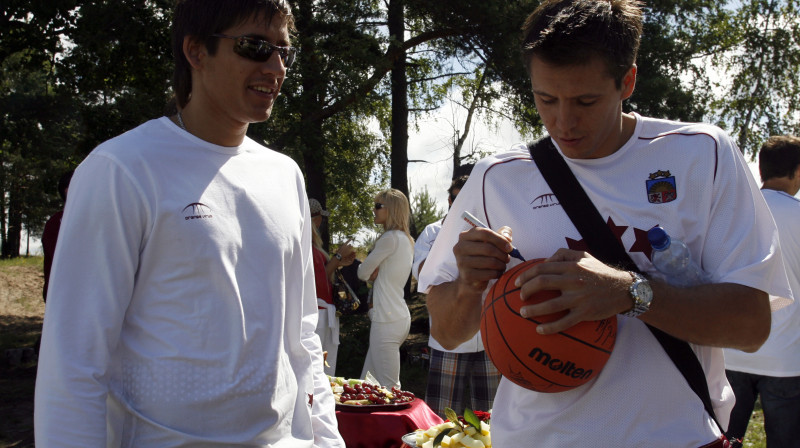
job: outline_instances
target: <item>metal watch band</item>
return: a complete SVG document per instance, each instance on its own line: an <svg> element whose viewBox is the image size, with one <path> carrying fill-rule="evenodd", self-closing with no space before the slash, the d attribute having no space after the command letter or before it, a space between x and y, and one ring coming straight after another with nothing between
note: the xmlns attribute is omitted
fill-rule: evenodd
<svg viewBox="0 0 800 448"><path fill-rule="evenodd" d="M649 310L652 299L652 292L649 287L649 284L646 278L635 272L628 272L631 274L633 281L629 290L631 296L634 300L634 306L629 310L623 313L624 316L635 318ZM648 297L644 298L640 297L637 288L642 283L646 284L649 292Z"/></svg>

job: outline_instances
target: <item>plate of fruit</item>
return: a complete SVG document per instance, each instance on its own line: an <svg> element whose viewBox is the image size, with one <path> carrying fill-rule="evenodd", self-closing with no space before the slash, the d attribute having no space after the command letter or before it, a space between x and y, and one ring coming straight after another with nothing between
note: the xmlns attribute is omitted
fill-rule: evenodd
<svg viewBox="0 0 800 448"><path fill-rule="evenodd" d="M329 377L330 382L336 403L337 410L353 412L365 412L398 410L410 407L415 398L414 393L394 388L387 388L367 380L353 379L347 379L340 377Z"/></svg>
<svg viewBox="0 0 800 448"><path fill-rule="evenodd" d="M451 408L445 408L445 413L448 418L444 423L425 429L419 429L402 437L402 441L411 448L437 448L441 447L460 448L491 448L490 423L491 414L489 412L473 411L466 409L463 416L458 416Z"/></svg>

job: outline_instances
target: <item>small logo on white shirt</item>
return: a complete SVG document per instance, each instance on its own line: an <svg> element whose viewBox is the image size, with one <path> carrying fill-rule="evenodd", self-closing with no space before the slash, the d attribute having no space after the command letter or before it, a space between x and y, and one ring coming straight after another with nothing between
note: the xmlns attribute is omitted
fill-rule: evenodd
<svg viewBox="0 0 800 448"><path fill-rule="evenodd" d="M202 219L209 219L213 217L210 207L204 204L199 202L194 202L196 203L191 203L185 207L182 211L185 220Z"/></svg>
<svg viewBox="0 0 800 448"><path fill-rule="evenodd" d="M550 207L557 206L561 205L555 195L551 193L536 197L532 202L531 200L532 209L535 210Z"/></svg>

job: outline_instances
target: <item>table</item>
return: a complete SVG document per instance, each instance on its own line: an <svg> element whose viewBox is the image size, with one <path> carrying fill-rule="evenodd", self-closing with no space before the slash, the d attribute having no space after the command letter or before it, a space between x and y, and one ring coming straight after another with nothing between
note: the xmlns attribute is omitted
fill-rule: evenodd
<svg viewBox="0 0 800 448"><path fill-rule="evenodd" d="M400 448L404 446L400 437L419 428L425 429L444 422L423 400L416 398L408 408L394 411L352 412L336 410L336 415L340 432L348 448Z"/></svg>

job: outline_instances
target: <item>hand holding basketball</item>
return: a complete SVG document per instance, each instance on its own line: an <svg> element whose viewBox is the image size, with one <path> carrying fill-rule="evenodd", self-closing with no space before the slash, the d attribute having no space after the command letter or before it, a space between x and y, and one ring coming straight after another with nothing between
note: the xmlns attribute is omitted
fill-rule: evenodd
<svg viewBox="0 0 800 448"><path fill-rule="evenodd" d="M564 249L560 249L544 263L537 264L520 274L516 281L520 289L522 304L520 312L523 317L530 318L561 311L564 317L560 320L546 322L536 328L540 334L553 334L565 330L582 321L598 321L623 312L630 308L632 303L628 290L632 278L629 273L611 267L601 262L586 252ZM529 300L546 290L556 290L561 292L556 299L544 302Z"/></svg>
<svg viewBox="0 0 800 448"><path fill-rule="evenodd" d="M547 335L537 334L536 327L550 323L563 321L567 311L563 309L557 312L528 319L520 315L520 309L525 302L521 301L520 288L514 284L522 272L539 265L545 260L537 259L522 263L508 270L493 286L485 299L480 326L481 334L486 353L497 368L506 378L523 387L540 392L560 392L583 385L598 375L610 356L616 339L617 321L615 315L606 319L580 322L564 331ZM545 302L559 296L559 291L544 290L531 294L526 303Z"/></svg>

